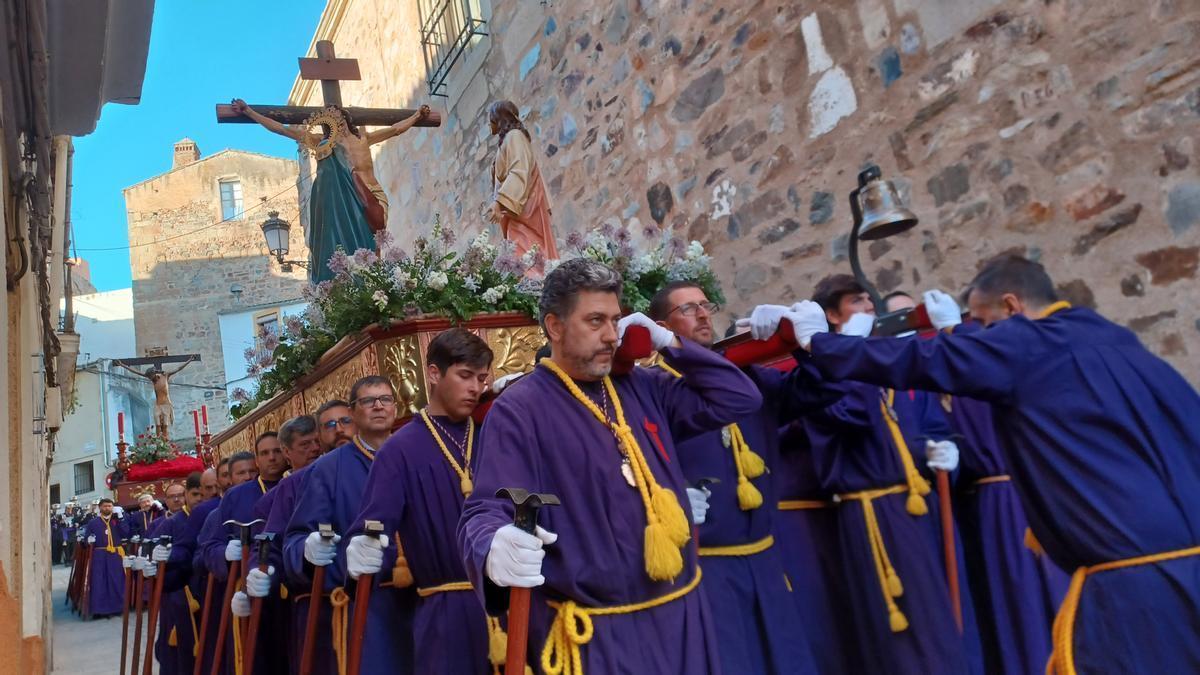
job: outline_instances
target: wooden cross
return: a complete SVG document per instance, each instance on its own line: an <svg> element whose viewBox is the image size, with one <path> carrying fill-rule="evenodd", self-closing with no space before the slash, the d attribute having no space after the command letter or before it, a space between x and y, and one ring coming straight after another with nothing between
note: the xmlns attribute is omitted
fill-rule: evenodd
<svg viewBox="0 0 1200 675"><path fill-rule="evenodd" d="M317 58L299 58L300 78L306 80L320 80L324 106L342 105L340 80L361 80L357 59L336 58L332 41L322 40L316 44ZM409 109L392 109L345 107L357 126L387 126L411 117L417 111ZM250 104L251 108L264 116L285 124L301 124L314 114L322 111L324 107L302 106L285 106ZM216 104L216 115L218 123L255 123L250 118L234 112L230 104ZM434 111L416 123L417 127L437 127L441 125L440 113Z"/></svg>

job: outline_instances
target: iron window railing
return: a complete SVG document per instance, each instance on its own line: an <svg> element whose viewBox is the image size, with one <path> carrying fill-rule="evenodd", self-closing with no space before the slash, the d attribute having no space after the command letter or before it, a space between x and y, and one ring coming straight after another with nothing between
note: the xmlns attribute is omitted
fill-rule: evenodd
<svg viewBox="0 0 1200 675"><path fill-rule="evenodd" d="M476 39L487 35L484 29L486 25L478 0L419 0L418 6L422 23L421 38L426 67L429 95L447 97L447 79L454 66Z"/></svg>

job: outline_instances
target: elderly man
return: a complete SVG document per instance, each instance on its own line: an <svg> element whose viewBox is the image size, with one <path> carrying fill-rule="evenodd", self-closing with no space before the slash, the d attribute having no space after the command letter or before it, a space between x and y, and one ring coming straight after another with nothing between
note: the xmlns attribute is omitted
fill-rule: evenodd
<svg viewBox="0 0 1200 675"><path fill-rule="evenodd" d="M494 404L480 438L478 470L457 531L468 576L491 614L506 610L510 587L533 587L534 615L529 628L535 645L544 642L540 665L549 672L573 662L585 672L707 673L720 670L715 644L710 640L715 620L696 588L701 578L685 481L677 457L677 442L719 428L759 409L763 400L754 384L729 361L638 314L621 319L621 276L606 265L585 259L568 260L545 277L539 320L551 346L551 356L503 392ZM656 370L636 369L625 375L611 376L613 357L623 333L634 324L648 329L654 347L681 378ZM512 525L512 502L495 496L499 488L519 488L558 495L562 506L545 510L535 536ZM595 629L577 635L581 620Z"/></svg>

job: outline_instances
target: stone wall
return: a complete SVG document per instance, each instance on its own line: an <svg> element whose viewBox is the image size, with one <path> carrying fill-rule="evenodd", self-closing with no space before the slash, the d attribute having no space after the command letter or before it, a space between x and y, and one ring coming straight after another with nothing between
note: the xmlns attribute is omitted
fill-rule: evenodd
<svg viewBox="0 0 1200 675"><path fill-rule="evenodd" d="M984 258L1014 250L1042 260L1070 300L1092 306L1135 329L1147 345L1200 383L1200 321L1193 300L1200 257L1200 157L1195 143L1200 121L1200 7L1180 0L1129 3L1107 0L775 0L735 3L712 0L600 0L588 2L484 1L490 35L475 46L477 70L469 54L451 76L455 97L431 100L448 117L443 129L412 132L383 146L378 154L379 177L393 199L389 228L404 242L429 229L435 213L468 234L483 227L494 144L483 119L486 101L507 97L517 102L542 152L542 170L553 197L558 236L606 221L641 226L654 223L705 243L713 253L729 299L726 320L758 303L806 297L819 277L847 269L846 248L850 219L846 198L862 165L877 162L922 219L918 229L865 247L864 262L881 290L962 289ZM398 107L429 101L413 27L416 2L330 1L317 38L334 39L339 55L360 58L366 81L344 87L347 104ZM296 87L292 102L312 102L315 90Z"/></svg>
<svg viewBox="0 0 1200 675"><path fill-rule="evenodd" d="M141 356L147 347L166 346L171 354L199 353L202 359L172 378L171 395L176 415L171 438L190 439L194 435L190 411L207 404L211 431L216 432L228 426L224 368L218 312L242 306L271 303L300 297L307 275L301 267L288 274L281 273L278 264L268 256L260 226L270 209L278 209L283 219L298 224L297 178L298 166L295 161L240 151L224 151L126 189L137 355ZM241 180L245 215L240 219L221 222L218 179L235 176ZM297 224L290 233L290 258L304 260L309 256L301 228ZM240 298L229 292L234 283L242 287Z"/></svg>

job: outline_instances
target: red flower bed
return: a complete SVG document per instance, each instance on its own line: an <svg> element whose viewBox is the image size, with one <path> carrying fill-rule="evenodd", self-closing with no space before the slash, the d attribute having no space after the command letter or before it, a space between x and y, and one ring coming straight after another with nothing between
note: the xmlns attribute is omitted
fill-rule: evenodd
<svg viewBox="0 0 1200 675"><path fill-rule="evenodd" d="M173 459L160 461L150 464L135 464L130 466L124 478L128 481L145 481L166 478L182 478L195 471L203 471L205 468L201 460L192 456L183 455Z"/></svg>

